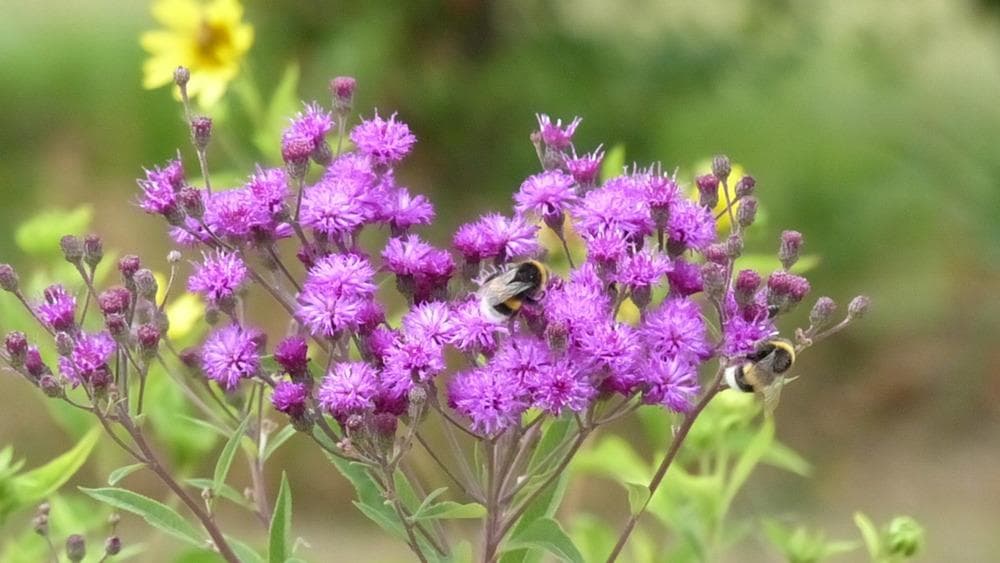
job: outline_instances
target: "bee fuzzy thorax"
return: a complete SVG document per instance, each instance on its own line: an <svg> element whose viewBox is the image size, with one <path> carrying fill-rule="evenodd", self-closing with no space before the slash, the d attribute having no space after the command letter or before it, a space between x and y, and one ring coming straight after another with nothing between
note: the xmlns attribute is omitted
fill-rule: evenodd
<svg viewBox="0 0 1000 563"><path fill-rule="evenodd" d="M480 283L480 288L477 294L480 300L480 310L484 317L494 322L501 322L511 317L521 309L525 301L533 302L541 298L549 278L549 272L545 265L535 260L526 260L491 274Z"/></svg>

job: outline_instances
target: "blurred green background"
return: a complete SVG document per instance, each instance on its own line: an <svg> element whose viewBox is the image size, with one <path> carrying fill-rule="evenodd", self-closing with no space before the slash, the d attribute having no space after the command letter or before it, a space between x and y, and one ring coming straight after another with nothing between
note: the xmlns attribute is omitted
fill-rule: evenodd
<svg viewBox="0 0 1000 563"><path fill-rule="evenodd" d="M815 296L828 294L844 304L857 292L870 293L875 307L863 323L802 357L779 411L778 436L815 464L814 477L803 479L764 469L756 474L738 502L737 512L790 515L842 537L853 537L851 512L862 509L881 522L898 513L912 514L929 529L927 561L987 561L1000 551L1000 472L1000 346L1000 3L966 1L709 0L700 2L569 0L559 1L327 2L289 0L248 3L246 17L257 30L247 69L267 93L292 61L301 65L300 97L327 102L326 80L335 75L355 75L360 83L356 111L397 110L421 140L400 176L413 190L431 195L440 216L429 238L443 244L455 226L483 210L508 206L511 193L538 165L528 138L537 112L585 119L575 139L578 149L623 144L630 162L659 162L689 177L693 166L715 153L725 152L755 176L768 222L751 251L773 251L781 228L800 229L821 264L810 273ZM14 225L41 209L94 203L94 226L111 249L162 257L169 243L160 221L131 206L141 167L163 162L180 147L193 164L179 107L167 89L143 91L138 35L155 26L145 3L95 0L52 3L0 0L0 225L0 260L32 269L14 243ZM378 553L379 561L406 560L402 545L380 533L350 506L346 484L312 447L295 441L279 456L297 486L296 526L313 546L302 555ZM32 466L67 448L72 440L50 423L41 401L26 385L5 376L0 401L0 444L13 443ZM727 556L732 561L775 560L774 551L752 537ZM249 164L213 147L213 169L250 172ZM97 485L111 467L97 459L73 483ZM232 118L219 123L237 139L244 129L232 103ZM624 493L607 510L624 515ZM787 320L786 331L805 318L805 309ZM584 481L579 494L585 499L593 488Z"/></svg>

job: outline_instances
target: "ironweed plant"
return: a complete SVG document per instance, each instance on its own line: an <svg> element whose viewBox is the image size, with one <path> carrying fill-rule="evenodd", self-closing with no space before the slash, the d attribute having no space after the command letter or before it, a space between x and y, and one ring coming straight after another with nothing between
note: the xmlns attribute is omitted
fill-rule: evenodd
<svg viewBox="0 0 1000 563"><path fill-rule="evenodd" d="M276 495L266 487L269 455L298 432L317 445L357 490L357 509L407 544L419 561L469 560L474 550L449 520L476 519L480 529L476 559L484 562L537 560L545 550L567 561L584 558L554 516L575 458L595 432L614 421L654 408L679 417L662 423L665 451L642 483L629 483L630 515L600 557L615 562L624 548L705 409L726 389L725 369L744 364L779 334L778 321L810 295L810 282L790 271L800 256L802 235L792 230L781 233L776 272L739 269L745 234L756 223L756 179L733 174L728 158L719 155L689 193L657 164L623 169L603 180L601 148L580 154L572 141L581 119L565 124L541 114L531 138L541 166L514 193L512 213L489 213L459 227L447 248L431 245L418 232L436 217L430 200L397 183L396 174L418 139L396 114L354 118L354 79L340 76L331 82L332 109L310 102L281 135L282 168L257 167L243 186L225 190L212 183L208 155L213 122L189 110L186 68L176 71L201 180L192 184L179 155L139 179L138 207L165 220L178 249L168 255L170 278L158 280L145 261L129 254L116 261L120 284L99 289L97 270L106 261L100 237L63 237L61 251L82 281L82 296L56 283L37 296L27 293L12 266L0 265L0 285L20 302L55 347L16 331L6 334L2 362L47 396L87 413L134 463L113 472L109 487L82 490L95 499L141 516L156 528L192 545L213 550L228 562L264 560L254 548L226 533L215 503L222 497L248 509L269 532L268 561L292 559L291 486L283 476ZM226 437L211 479L182 479L149 435L147 391L159 378L180 389L202 428ZM195 261L185 289L201 297L210 333L193 347L174 341L166 303L182 284L178 266L184 256ZM843 329L869 309L865 296L852 299L842 320L835 319L835 301L821 296L812 307L809 326L791 331L788 341L797 354ZM183 511L114 485L136 470L150 470L185 507ZM497 276L506 276L526 260L537 260L544 276L491 302ZM427 490L412 465L414 455L425 455L447 487ZM241 450L249 462L251 484L243 494L226 481ZM247 305L248 291L266 293L284 317L270 320ZM74 562L86 551L82 536L72 536L66 552ZM259 326L264 322L286 331L272 346ZM106 541L105 558L118 553L122 543L114 535ZM743 466L739 482L727 488L726 507L750 470ZM540 241L543 234L556 241L550 257ZM713 439L704 428L696 442Z"/></svg>

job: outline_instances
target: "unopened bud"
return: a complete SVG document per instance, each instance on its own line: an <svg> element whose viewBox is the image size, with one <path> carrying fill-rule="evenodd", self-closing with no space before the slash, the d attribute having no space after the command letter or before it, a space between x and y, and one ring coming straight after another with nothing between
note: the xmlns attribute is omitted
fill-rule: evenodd
<svg viewBox="0 0 1000 563"><path fill-rule="evenodd" d="M724 294L726 284L724 267L719 264L711 262L707 262L701 266L701 272L703 283L703 289L706 294L713 299L717 300L721 300Z"/></svg>
<svg viewBox="0 0 1000 563"><path fill-rule="evenodd" d="M713 263L720 264L724 264L728 263L729 257L727 249L725 245L718 243L713 243L706 248L703 253L706 260Z"/></svg>
<svg viewBox="0 0 1000 563"><path fill-rule="evenodd" d="M762 281L760 276L757 272L748 269L744 269L737 274L734 291L736 300L739 305L743 306L753 301L754 296Z"/></svg>
<svg viewBox="0 0 1000 563"><path fill-rule="evenodd" d="M77 237L73 235L65 235L60 240L60 247L66 261L75 264L79 264L83 258L84 252L83 242Z"/></svg>
<svg viewBox="0 0 1000 563"><path fill-rule="evenodd" d="M716 206L719 200L719 180L714 174L706 174L696 178L696 183L699 193L699 204L712 210Z"/></svg>
<svg viewBox="0 0 1000 563"><path fill-rule="evenodd" d="M729 258L734 260L742 255L744 245L742 237L734 233L727 238L726 245L726 250Z"/></svg>
<svg viewBox="0 0 1000 563"><path fill-rule="evenodd" d="M32 527L35 533L43 537L48 535L49 529L49 522L48 515L38 513L32 520Z"/></svg>
<svg viewBox="0 0 1000 563"><path fill-rule="evenodd" d="M353 105L353 97L356 89L357 83L353 77L339 76L330 81L330 89L333 99L333 106L335 113L342 116L350 112Z"/></svg>
<svg viewBox="0 0 1000 563"><path fill-rule="evenodd" d="M18 290L19 280L17 273L10 264L0 264L0 289L9 292L15 292Z"/></svg>
<svg viewBox="0 0 1000 563"><path fill-rule="evenodd" d="M96 234L88 234L84 240L84 252L83 259L91 268L95 268L103 258L104 254L102 239Z"/></svg>
<svg viewBox="0 0 1000 563"><path fill-rule="evenodd" d="M801 247L803 242L802 234L797 231L791 230L787 230L782 232L780 240L779 259L786 270L788 270L798 261Z"/></svg>
<svg viewBox="0 0 1000 563"><path fill-rule="evenodd" d="M174 80L175 84L181 87L186 87L187 84L190 78L190 70L183 66L178 66L174 72Z"/></svg>
<svg viewBox="0 0 1000 563"><path fill-rule="evenodd" d="M73 534L68 537L66 541L66 557L72 562L76 563L82 561L86 555L86 542L84 536L77 534Z"/></svg>
<svg viewBox="0 0 1000 563"><path fill-rule="evenodd" d="M100 309L104 315L116 314L120 314L128 311L131 301L131 293L126 289L122 287L116 287L103 291L98 298L98 304Z"/></svg>
<svg viewBox="0 0 1000 563"><path fill-rule="evenodd" d="M809 318L811 325L815 328L821 328L829 323L836 309L836 303L829 297L823 296L816 301L810 313Z"/></svg>
<svg viewBox="0 0 1000 563"><path fill-rule="evenodd" d="M348 416L345 422L345 427L350 431L357 431L362 427L363 423L363 417L358 414L353 414Z"/></svg>
<svg viewBox="0 0 1000 563"><path fill-rule="evenodd" d="M39 504L36 510L36 514L45 516L49 515L51 510L51 506L49 502L43 502Z"/></svg>
<svg viewBox="0 0 1000 563"><path fill-rule="evenodd" d="M27 352L28 344L26 336L23 332L13 331L7 334L5 338L4 345L13 366L16 368L23 366Z"/></svg>
<svg viewBox="0 0 1000 563"><path fill-rule="evenodd" d="M852 319L859 319L865 316L869 310L870 306L870 300L867 296L859 295L854 298L849 304L848 309L848 317Z"/></svg>
<svg viewBox="0 0 1000 563"><path fill-rule="evenodd" d="M65 332L58 332L55 336L55 342L57 351L59 355L66 357L71 355L75 347L75 342L72 336Z"/></svg>
<svg viewBox="0 0 1000 563"><path fill-rule="evenodd" d="M758 201L752 197L748 197L741 202L737 211L737 222L744 228L746 228L753 224L758 210Z"/></svg>
<svg viewBox="0 0 1000 563"><path fill-rule="evenodd" d="M31 376L37 379L46 374L50 374L51 372L48 367L43 361L39 352L38 349L33 346L29 346L25 356L24 364L25 368Z"/></svg>
<svg viewBox="0 0 1000 563"><path fill-rule="evenodd" d="M183 364L188 368L192 370L196 370L200 368L201 358L199 351L195 348L188 348L181 351L180 358Z"/></svg>
<svg viewBox="0 0 1000 563"><path fill-rule="evenodd" d="M141 266L141 263L139 257L135 255L127 255L119 259L118 266L119 271L125 280L132 280L134 274L138 271Z"/></svg>
<svg viewBox="0 0 1000 563"><path fill-rule="evenodd" d="M194 116L191 120L190 126L193 143L198 151L204 151L207 147L211 138L212 130L212 119L206 116Z"/></svg>
<svg viewBox="0 0 1000 563"><path fill-rule="evenodd" d="M137 292L139 296L150 301L154 301L158 290L158 283L150 270L144 268L137 271L134 276L134 280L136 284Z"/></svg>
<svg viewBox="0 0 1000 563"><path fill-rule="evenodd" d="M105 327L116 342L123 343L127 342L129 334L129 327L124 315L117 313L106 315L105 322Z"/></svg>
<svg viewBox="0 0 1000 563"><path fill-rule="evenodd" d="M731 171L731 163L729 158L724 155L718 155L713 158L712 165L712 174L721 181L723 182L727 181Z"/></svg>
<svg viewBox="0 0 1000 563"><path fill-rule="evenodd" d="M172 264L176 264L180 262L182 255L179 251L175 250L171 250L167 255L167 259L168 263Z"/></svg>
<svg viewBox="0 0 1000 563"><path fill-rule="evenodd" d="M312 160L321 166L325 166L331 162L333 157L331 149L327 142L323 141L316 144L315 148L311 153Z"/></svg>
<svg viewBox="0 0 1000 563"><path fill-rule="evenodd" d="M106 539L105 544L105 551L107 555L112 556L116 555L121 551L122 545L121 540L119 536L111 536Z"/></svg>
<svg viewBox="0 0 1000 563"><path fill-rule="evenodd" d="M141 356L148 361L156 356L161 335L159 330L153 326L148 324L141 325L137 332L137 339L139 344Z"/></svg>
<svg viewBox="0 0 1000 563"><path fill-rule="evenodd" d="M202 195L202 191L192 186L186 186L180 190L178 197L181 206L186 214L192 218L199 219L203 217L205 212L205 207Z"/></svg>
<svg viewBox="0 0 1000 563"><path fill-rule="evenodd" d="M427 392L425 388L421 386L415 385L410 390L408 395L409 415L411 419L411 423L415 424L422 410L427 398Z"/></svg>
<svg viewBox="0 0 1000 563"><path fill-rule="evenodd" d="M737 198L741 198L748 197L753 194L755 187L755 179L751 176L747 175L742 177L737 183L735 187L735 193Z"/></svg>
<svg viewBox="0 0 1000 563"><path fill-rule="evenodd" d="M118 512L113 512L108 516L107 523L114 529L119 523L121 518Z"/></svg>
<svg viewBox="0 0 1000 563"><path fill-rule="evenodd" d="M373 429L380 437L393 437L396 432L398 424L397 417L389 413L378 413L373 416Z"/></svg>

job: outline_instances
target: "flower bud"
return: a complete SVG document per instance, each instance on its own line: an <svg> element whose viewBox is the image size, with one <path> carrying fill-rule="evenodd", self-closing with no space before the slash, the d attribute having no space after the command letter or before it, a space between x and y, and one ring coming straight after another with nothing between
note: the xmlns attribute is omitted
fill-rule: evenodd
<svg viewBox="0 0 1000 563"><path fill-rule="evenodd" d="M737 183L735 187L735 193L737 198L741 198L748 197L753 194L755 187L755 180L752 176L746 175L741 178Z"/></svg>
<svg viewBox="0 0 1000 563"><path fill-rule="evenodd" d="M118 260L118 268L124 280L131 281L136 272L138 271L141 266L139 257L135 255L127 255Z"/></svg>
<svg viewBox="0 0 1000 563"><path fill-rule="evenodd" d="M53 398L63 397L63 388L59 381L51 374L47 374L42 376L39 380L38 384L43 393L48 397Z"/></svg>
<svg viewBox="0 0 1000 563"><path fill-rule="evenodd" d="M29 346L25 356L24 367L32 377L38 378L51 372L47 365L43 361L37 348L33 346Z"/></svg>
<svg viewBox="0 0 1000 563"><path fill-rule="evenodd" d="M77 563L83 560L86 554L86 542L84 536L77 534L73 534L68 537L66 541L66 557L72 562Z"/></svg>
<svg viewBox="0 0 1000 563"><path fill-rule="evenodd" d="M66 357L71 355L75 347L75 342L72 336L65 332L58 332L55 336L55 342L57 351L59 355Z"/></svg>
<svg viewBox="0 0 1000 563"><path fill-rule="evenodd" d="M907 516L894 517L885 531L885 546L890 556L901 556L905 558L910 558L920 553L923 548L925 532L918 522Z"/></svg>
<svg viewBox="0 0 1000 563"><path fill-rule="evenodd" d="M118 512L112 512L108 517L107 521L108 525L114 529L119 523L121 518Z"/></svg>
<svg viewBox="0 0 1000 563"><path fill-rule="evenodd" d="M0 264L0 289L9 292L15 292L18 290L19 280L17 273L10 264Z"/></svg>
<svg viewBox="0 0 1000 563"><path fill-rule="evenodd" d="M49 529L49 521L48 514L37 513L32 520L32 527L35 533L44 537L48 535Z"/></svg>
<svg viewBox="0 0 1000 563"><path fill-rule="evenodd" d="M300 336L290 336L279 343L274 352L274 358L294 380L299 378L306 377L308 373L308 346L306 340Z"/></svg>
<svg viewBox="0 0 1000 563"><path fill-rule="evenodd" d="M836 309L836 303L829 297L824 296L817 299L809 315L810 324L815 328L821 328L829 323Z"/></svg>
<svg viewBox="0 0 1000 563"><path fill-rule="evenodd" d="M724 268L720 264L709 262L702 265L701 270L703 285L703 291L711 298L718 301L722 299L725 292L726 282Z"/></svg>
<svg viewBox="0 0 1000 563"><path fill-rule="evenodd" d="M201 357L198 348L186 348L180 352L180 358L183 364L188 368L192 370L196 370L200 369Z"/></svg>
<svg viewBox="0 0 1000 563"><path fill-rule="evenodd" d="M780 240L779 259L786 270L789 270L798 260L803 240L802 234L797 231L791 230L787 230L782 232Z"/></svg>
<svg viewBox="0 0 1000 563"><path fill-rule="evenodd" d="M331 149L328 143L324 141L317 143L310 156L314 162L321 166L326 166L331 162L333 157Z"/></svg>
<svg viewBox="0 0 1000 563"><path fill-rule="evenodd" d="M356 81L353 77L339 76L330 81L330 89L333 99L333 108L336 113L342 116L351 112L353 104L353 98L357 85Z"/></svg>
<svg viewBox="0 0 1000 563"><path fill-rule="evenodd" d="M713 243L707 247L703 253L706 260L713 263L725 265L729 261L729 257L727 249L725 245L718 243Z"/></svg>
<svg viewBox="0 0 1000 563"><path fill-rule="evenodd" d="M79 264L83 258L84 252L83 242L77 237L73 235L65 235L60 240L60 247L66 261L75 264Z"/></svg>
<svg viewBox="0 0 1000 563"><path fill-rule="evenodd" d="M354 432L359 430L362 426L364 421L363 417L359 414L353 414L348 416L344 424L345 428L350 431Z"/></svg>
<svg viewBox="0 0 1000 563"><path fill-rule="evenodd" d="M150 270L144 268L135 272L134 279L139 297L143 298L152 302L154 301L158 290L158 283Z"/></svg>
<svg viewBox="0 0 1000 563"><path fill-rule="evenodd" d="M83 259L91 268L95 268L103 258L104 254L102 239L96 234L88 234L84 240L84 252Z"/></svg>
<svg viewBox="0 0 1000 563"><path fill-rule="evenodd" d="M183 66L178 66L174 72L174 80L175 84L181 87L186 87L187 84L190 78L190 73L189 69Z"/></svg>
<svg viewBox="0 0 1000 563"><path fill-rule="evenodd" d="M117 555L121 551L122 545L121 540L119 536L111 536L106 539L105 544L105 553L110 556Z"/></svg>
<svg viewBox="0 0 1000 563"><path fill-rule="evenodd" d="M742 237L734 233L727 238L726 245L726 250L729 258L734 260L742 255L743 249L743 241Z"/></svg>
<svg viewBox="0 0 1000 563"><path fill-rule="evenodd" d="M427 399L427 390L421 386L415 385L410 390L408 394L408 414L411 420L411 424L416 424L419 416Z"/></svg>
<svg viewBox="0 0 1000 563"><path fill-rule="evenodd" d="M191 186L186 186L179 191L178 199L182 208L187 215L193 218L198 219L202 218L205 212L205 208L201 190Z"/></svg>
<svg viewBox="0 0 1000 563"><path fill-rule="evenodd" d="M398 423L397 417L389 413L376 413L373 418L373 430L380 436L389 438L394 437L397 429Z"/></svg>
<svg viewBox="0 0 1000 563"><path fill-rule="evenodd" d="M731 171L731 163L729 158L724 155L718 155L713 158L712 165L712 174L721 181L723 182L727 181Z"/></svg>
<svg viewBox="0 0 1000 563"><path fill-rule="evenodd" d="M746 228L753 224L756 217L758 207L758 203L756 199L752 197L748 197L742 201L737 210L737 222L744 228Z"/></svg>
<svg viewBox="0 0 1000 563"><path fill-rule="evenodd" d="M119 343L126 343L129 335L129 328L128 323L123 314L117 313L106 315L105 322L105 326L108 331L114 340Z"/></svg>
<svg viewBox="0 0 1000 563"><path fill-rule="evenodd" d="M11 362L15 368L23 366L26 357L28 346L26 335L18 331L12 331L7 334L5 338L4 345Z"/></svg>
<svg viewBox="0 0 1000 563"><path fill-rule="evenodd" d="M866 315L870 307L870 300L867 296L859 295L854 298L849 304L848 309L848 318L853 319L860 319Z"/></svg>
<svg viewBox="0 0 1000 563"><path fill-rule="evenodd" d="M100 309L105 316L112 314L121 314L127 312L131 303L131 293L126 289L122 287L113 287L101 293L98 298L98 304Z"/></svg>
<svg viewBox="0 0 1000 563"><path fill-rule="evenodd" d="M139 345L140 353L143 358L148 361L156 356L161 335L160 331L155 327L149 324L143 324L137 331L137 338Z"/></svg>
<svg viewBox="0 0 1000 563"><path fill-rule="evenodd" d="M711 174L706 174L696 178L696 184L700 195L699 202L702 206L712 209L716 206L719 200L719 179L715 176Z"/></svg>
<svg viewBox="0 0 1000 563"><path fill-rule="evenodd" d="M171 250L166 257L168 264L176 264L180 262L182 255L179 251L175 250Z"/></svg>
<svg viewBox="0 0 1000 563"><path fill-rule="evenodd" d="M760 276L756 271L745 269L738 272L735 284L735 299L740 306L744 306L754 300L754 296L762 281Z"/></svg>
<svg viewBox="0 0 1000 563"><path fill-rule="evenodd" d="M191 119L190 125L193 143L198 151L204 151L207 147L211 138L212 128L212 119L206 116L196 116Z"/></svg>

